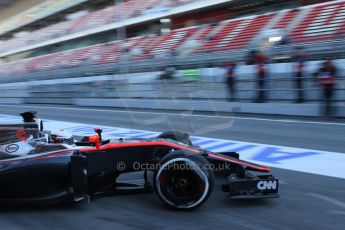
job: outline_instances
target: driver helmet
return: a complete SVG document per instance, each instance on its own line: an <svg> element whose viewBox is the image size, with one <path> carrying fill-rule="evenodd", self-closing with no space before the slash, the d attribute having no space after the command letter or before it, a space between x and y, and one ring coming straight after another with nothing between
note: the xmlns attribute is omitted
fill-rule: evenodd
<svg viewBox="0 0 345 230"><path fill-rule="evenodd" d="M51 142L55 144L67 144L71 145L75 144L74 141L72 134L68 132L63 129L59 129L61 130L52 131L50 136L51 138Z"/></svg>

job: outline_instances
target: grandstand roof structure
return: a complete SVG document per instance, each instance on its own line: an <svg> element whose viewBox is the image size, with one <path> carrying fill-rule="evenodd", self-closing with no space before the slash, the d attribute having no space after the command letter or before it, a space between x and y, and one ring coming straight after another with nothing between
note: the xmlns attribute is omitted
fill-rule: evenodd
<svg viewBox="0 0 345 230"><path fill-rule="evenodd" d="M11 5L13 2L14 1L8 0L1 0L0 3L0 10L4 9Z"/></svg>
<svg viewBox="0 0 345 230"><path fill-rule="evenodd" d="M0 21L0 35L4 34L22 27L36 21L41 20L47 17L69 8L87 1L89 0L42 0L41 2L37 2L33 1L32 5L28 8L23 11L18 12L5 20ZM20 1L0 0L0 10L3 10Z"/></svg>

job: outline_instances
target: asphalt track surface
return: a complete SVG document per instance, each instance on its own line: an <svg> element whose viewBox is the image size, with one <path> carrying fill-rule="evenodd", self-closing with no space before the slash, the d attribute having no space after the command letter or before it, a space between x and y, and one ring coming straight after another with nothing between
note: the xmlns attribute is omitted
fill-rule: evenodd
<svg viewBox="0 0 345 230"><path fill-rule="evenodd" d="M271 172L281 179L280 192L282 198L266 200L228 201L227 194L220 191L219 186L221 182L217 179L214 191L210 199L199 209L188 212L181 212L170 210L163 205L153 193L122 195L95 199L90 203L70 204L53 207L0 207L0 214L1 229L153 229L273 229L320 229L345 230L345 180L341 179L274 168ZM179 114L169 114L148 111L132 112L103 109L81 108L48 107L34 106L0 106L0 113L14 115L27 110L38 110L41 116L48 119L75 122L158 131L176 129L196 133L201 136L259 143L337 152L344 152L345 142L345 126L343 121L301 120L292 120L268 118L236 117L232 114L219 116L187 113Z"/></svg>

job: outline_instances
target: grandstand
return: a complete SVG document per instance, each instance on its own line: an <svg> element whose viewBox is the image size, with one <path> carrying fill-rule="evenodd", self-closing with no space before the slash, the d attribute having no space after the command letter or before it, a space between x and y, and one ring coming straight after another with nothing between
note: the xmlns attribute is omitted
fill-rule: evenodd
<svg viewBox="0 0 345 230"><path fill-rule="evenodd" d="M35 30L28 21L19 25L12 25L12 29L2 30L2 40L0 44L0 57L3 63L0 67L0 75L22 74L38 71L46 71L50 69L71 68L86 65L99 65L115 63L120 61L125 57L127 61L171 58L177 56L191 56L221 52L242 51L243 56L248 50L262 48L264 43L268 41L271 36L277 37L278 44L284 39L288 38L289 43L302 44L342 40L345 36L345 0L320 2L311 0L312 5L301 6L301 1L271 1L214 1L202 0L198 1L184 0L175 1L171 0L151 0L147 1L129 0L115 4L111 1L99 1L93 3L91 10L74 19L66 20L67 15L76 14L81 11L80 4L84 1L72 1L69 11L64 8L39 15L34 19L30 19L32 24L36 23L57 14L64 15L63 19ZM127 27L127 39L119 40L114 31L123 26ZM163 32L160 21L165 18L169 18L171 30ZM15 36L21 31L29 29L25 36ZM268 5L273 6L269 9L259 7ZM267 30L272 35L267 35Z"/></svg>

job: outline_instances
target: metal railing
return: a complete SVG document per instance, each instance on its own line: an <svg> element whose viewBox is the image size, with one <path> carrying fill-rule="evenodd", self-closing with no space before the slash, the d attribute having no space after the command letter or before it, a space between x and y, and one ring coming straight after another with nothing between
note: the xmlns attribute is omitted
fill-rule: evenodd
<svg viewBox="0 0 345 230"><path fill-rule="evenodd" d="M136 60L130 59L122 60L116 63L105 64L101 65L95 65L88 61L79 66L67 68L63 66L57 66L56 68L43 71L34 71L24 74L13 74L0 76L0 83L49 79L53 79L92 76L123 73L125 71L128 73L134 73L160 71L169 66L174 66L178 69L213 67L223 66L228 61L230 57L239 62L245 62L250 51L249 49L242 49L240 50L196 54L185 56L177 56L169 58L155 58L147 60ZM289 62L293 61L291 58L296 48L302 46L308 55L308 59L313 60L319 60L330 57L334 59L345 58L345 40L335 40L337 41L312 43L280 46L273 47L265 52L272 62L281 61L283 56L285 61ZM124 64L128 68L123 68Z"/></svg>

